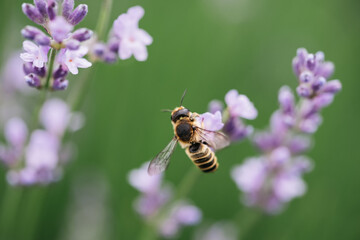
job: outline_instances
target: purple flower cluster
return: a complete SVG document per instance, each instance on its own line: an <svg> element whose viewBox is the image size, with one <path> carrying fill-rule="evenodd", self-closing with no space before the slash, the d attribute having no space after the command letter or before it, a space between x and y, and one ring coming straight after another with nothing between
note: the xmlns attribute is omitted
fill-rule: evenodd
<svg viewBox="0 0 360 240"><path fill-rule="evenodd" d="M21 32L24 38L28 39L23 42L23 48L25 52L19 55L24 62L25 79L29 86L40 89L44 87L49 87L53 90L63 90L67 88L68 84L66 77L68 73L77 74L79 68L89 68L92 64L83 57L87 54L88 48L82 42L90 39L93 33L90 29L82 28L72 32L75 26L82 21L88 12L88 8L86 4L80 4L74 10L74 0L64 0L61 7L61 15L57 15L58 3L53 0L34 0L34 5L25 3L22 6L24 14L31 20L45 29L46 33L38 28L31 26L26 26ZM55 61L51 67L48 59L49 51L53 54L57 53ZM45 81L50 80L49 86ZM47 72L54 68L52 73Z"/></svg>
<svg viewBox="0 0 360 240"><path fill-rule="evenodd" d="M332 95L337 92L341 89L341 84L339 80L326 81L333 74L334 70L334 66L332 62L324 62L325 56L323 52L318 52L314 54L308 53L306 49L301 48L297 50L297 56L293 60L293 69L299 81L299 85L296 90L299 95L304 98L312 98L316 96L327 94L331 94Z"/></svg>
<svg viewBox="0 0 360 240"><path fill-rule="evenodd" d="M118 55L121 60L129 59L133 55L137 61L144 61L148 58L148 54L146 46L150 45L153 41L152 37L144 30L139 28L138 24L140 20L144 14L144 9L140 6L135 6L128 9L127 13L122 14L114 21L112 29L110 33L110 37L107 43L103 43L99 42L93 47L92 51L96 58L109 63L115 62Z"/></svg>
<svg viewBox="0 0 360 240"><path fill-rule="evenodd" d="M215 126L216 130L222 129L225 134L229 136L230 140L234 142L239 141L250 135L253 131L253 126L248 126L244 123L243 119L247 119L252 120L256 118L258 113L252 102L245 95L239 94L237 90L231 90L225 95L226 108L224 108L223 103L217 100L211 101L209 105L209 112L215 114L218 120L221 115L224 123L220 128L220 125ZM212 128L205 128L210 130Z"/></svg>
<svg viewBox="0 0 360 240"><path fill-rule="evenodd" d="M313 54L308 54L305 49L299 49L298 54L293 61L293 65L295 73L299 78L299 84L297 91L300 97L300 102L296 105L295 97L289 87L285 86L280 89L278 97L280 108L274 112L271 118L269 131L256 133L253 140L256 147L261 151L262 155L245 160L243 164L235 166L231 174L233 179L240 190L244 192L244 201L246 205L258 207L269 213L278 213L283 207L283 206L294 198L302 196L306 191L306 185L301 176L312 169L312 163L303 153L309 149L311 145L309 135L315 132L322 121L320 114L321 109L329 105L332 101L335 95L341 88L341 84L338 80L326 81L333 71L333 64L329 62L323 62L324 58L324 54L320 52Z"/></svg>
<svg viewBox="0 0 360 240"><path fill-rule="evenodd" d="M0 158L6 166L10 169L7 175L8 182L12 185L22 185L45 184L58 180L61 176L61 166L70 156L64 156L65 146L61 145L62 138L66 130L76 118L76 114L70 112L69 108L65 102L59 99L51 99L46 101L41 110L40 115L40 121L45 129L37 129L31 132L30 136L27 135L29 131L24 121L20 118L15 117L8 120L4 129L6 144L0 146ZM78 121L75 120L77 125L76 129L79 129Z"/></svg>
<svg viewBox="0 0 360 240"><path fill-rule="evenodd" d="M159 234L166 238L171 238L178 234L182 226L195 225L201 221L202 217L201 210L187 201L181 199L177 200L173 203L171 203L172 195L172 189L170 185L163 183L163 176L162 174L151 176L147 173L148 163L145 163L138 169L131 170L128 176L128 182L142 194L136 199L134 207L137 212L147 221L155 222ZM161 210L166 206L165 211Z"/></svg>

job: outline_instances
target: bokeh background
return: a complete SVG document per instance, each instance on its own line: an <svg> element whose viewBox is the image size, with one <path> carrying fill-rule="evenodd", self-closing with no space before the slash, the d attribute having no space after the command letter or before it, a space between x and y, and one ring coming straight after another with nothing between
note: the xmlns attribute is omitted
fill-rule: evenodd
<svg viewBox="0 0 360 240"><path fill-rule="evenodd" d="M227 91L234 88L246 95L253 101L259 112L258 118L250 123L259 129L266 128L271 113L277 108L277 91L283 85L288 85L295 89L297 82L291 67L291 61L299 47L306 47L311 53L320 50L325 52L326 59L334 62L336 67L334 78L341 79L344 91L337 95L333 104L323 111L324 122L314 137L315 147L307 154L315 161L315 170L305 176L309 189L304 197L294 200L282 214L261 218L249 231L246 239L360 239L360 149L359 145L360 99L359 62L360 44L360 0L308 0L298 1L276 0L201 0L183 1L115 0L111 14L112 20L132 6L143 5L146 13L139 25L153 36L154 42L149 48L149 58L144 64L133 60L121 61L113 65L98 64L92 73L83 107L87 120L85 128L73 136L78 146L78 155L65 169L63 180L46 188L28 188L21 197L19 209L14 216L15 222L13 239L136 239L144 225L131 206L138 193L127 183L127 175L130 170L149 160L166 145L173 135L168 113L163 113L158 110L177 106L184 89L189 89L183 105L199 113L206 111L208 102L213 99L222 99ZM251 144L244 142L217 153L222 166L216 174L201 175L189 194L189 198L202 209L205 221L230 220L244 207L239 201L239 192L229 175L231 167L256 153ZM21 0L2 0L0 4L0 64L4 64L11 51L21 48L21 28L32 23L21 13ZM166 173L166 180L177 186L192 164L179 147L172 157L171 166ZM89 5L88 17L79 25L95 28L101 0L75 1ZM0 202L4 201L3 195L7 188L5 180L5 168L0 170ZM183 229L179 239L192 239L195 226ZM77 221L70 217L75 210L83 211ZM97 226L103 235L97 237L94 229L88 226ZM95 186L78 191L78 185ZM92 206L86 210L82 209L83 203ZM76 82L76 77L72 76L71 81Z"/></svg>

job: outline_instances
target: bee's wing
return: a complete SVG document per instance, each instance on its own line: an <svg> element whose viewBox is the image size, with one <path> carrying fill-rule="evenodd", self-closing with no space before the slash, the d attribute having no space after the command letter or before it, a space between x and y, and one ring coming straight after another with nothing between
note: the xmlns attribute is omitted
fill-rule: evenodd
<svg viewBox="0 0 360 240"><path fill-rule="evenodd" d="M230 144L230 141L228 137L224 134L220 132L207 130L199 127L197 127L195 131L199 136L202 142L205 143L209 146L214 150L219 150L226 147Z"/></svg>
<svg viewBox="0 0 360 240"><path fill-rule="evenodd" d="M149 175L153 175L158 174L164 171L168 167L172 153L173 153L177 143L177 139L175 136L166 147L150 162L148 169L148 173Z"/></svg>

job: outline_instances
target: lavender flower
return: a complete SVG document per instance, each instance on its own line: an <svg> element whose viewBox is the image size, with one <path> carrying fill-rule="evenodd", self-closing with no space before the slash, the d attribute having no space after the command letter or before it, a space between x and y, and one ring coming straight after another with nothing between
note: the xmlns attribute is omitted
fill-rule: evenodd
<svg viewBox="0 0 360 240"><path fill-rule="evenodd" d="M147 173L148 163L145 163L138 169L131 170L128 176L128 182L142 194L136 199L134 206L136 211L147 221L155 222L159 233L164 237L169 238L174 236L178 233L182 226L193 225L199 223L202 217L201 211L196 207L190 204L185 200L179 200L174 203L169 204L172 197L172 189L169 184L163 184L163 174L151 176ZM161 211L164 206L166 211Z"/></svg>
<svg viewBox="0 0 360 240"><path fill-rule="evenodd" d="M232 142L239 141L243 139L251 134L253 130L252 126L246 126L242 119L247 119L251 120L257 118L257 111L252 102L244 95L238 93L237 90L230 90L225 97L225 101L228 106L224 109L223 105L220 101L216 100L211 101L209 105L209 111L216 114L216 112L221 111L222 113L223 121L225 122L222 131L230 137Z"/></svg>
<svg viewBox="0 0 360 240"><path fill-rule="evenodd" d="M6 126L5 137L7 141L7 146L3 145L0 149L0 157L3 161L10 169L7 175L7 179L10 184L15 185L49 184L60 179L62 170L61 166L65 161L63 158L62 137L66 129L71 123L72 114L65 102L59 99L49 99L44 105L40 113L41 122L45 129L40 129L34 130L31 134L27 144L27 128L23 120L19 118L14 118L9 120ZM77 125L74 129L79 129L79 123Z"/></svg>
<svg viewBox="0 0 360 240"><path fill-rule="evenodd" d="M25 167L19 171L10 171L7 177L10 184L15 185L32 185L38 183L46 184L55 181L59 178L59 171L57 171L58 157L58 153L60 145L58 139L54 136L46 131L42 130L35 130L31 135L30 141L25 154Z"/></svg>
<svg viewBox="0 0 360 240"><path fill-rule="evenodd" d="M65 18L61 16L57 16L54 20L49 23L49 28L51 35L55 41L59 42L60 43L69 37L70 32L73 30L73 25L67 22Z"/></svg>
<svg viewBox="0 0 360 240"><path fill-rule="evenodd" d="M40 25L45 29L49 36L37 28L30 26L26 26L21 32L23 36L31 41L26 40L23 44L25 52L21 54L21 58L27 63L32 63L33 68L41 68L43 72L39 73L29 68L27 64L24 65L24 71L27 75L25 79L29 86L40 89L44 86L48 87L47 80L45 80L45 74L50 66L46 66L49 49L61 51L50 51L58 54L57 60L52 68L55 69L50 80L50 88L53 90L63 90L67 88L69 82L65 78L68 70L73 74L78 74L78 68L87 68L91 66L90 62L83 58L88 52L88 47L81 43L90 39L94 33L91 30L84 28L77 30L73 33L74 26L78 24L86 15L88 11L87 5L81 4L74 9L74 1L64 1L62 5L62 16L57 16L57 3L53 0L34 0L35 6L30 4L23 4L23 11L31 20ZM60 77L59 74L59 65L63 67ZM33 40L36 44L32 43Z"/></svg>
<svg viewBox="0 0 360 240"><path fill-rule="evenodd" d="M341 84L337 79L326 83L326 79L333 73L333 64L328 62L323 62L324 58L323 53L319 52L316 54L308 54L305 49L299 49L298 54L293 61L294 70L299 79L299 85L297 91L301 99L297 105L295 97L289 87L285 86L280 89L278 97L280 108L274 112L271 117L269 130L256 133L253 139L254 144L262 152L261 156L249 158L243 164L235 166L231 174L233 179L240 190L244 192L243 200L247 206L254 206L262 209L268 213L277 213L281 211L286 203L290 202L293 198L302 196L306 191L306 185L301 176L312 169L312 163L307 157L302 155L306 151L310 148L311 142L308 135L315 132L322 121L320 113L321 109L329 105L333 100L334 94L341 89ZM304 91L298 89L305 89L310 94L304 94Z"/></svg>
<svg viewBox="0 0 360 240"><path fill-rule="evenodd" d="M65 49L60 52L57 59L57 62L62 65L62 67L66 69L72 73L73 74L78 74L78 68L87 68L91 66L92 64L84 58L82 57L87 54L88 50L87 48L82 46L77 50L73 51L68 49L66 51Z"/></svg>
<svg viewBox="0 0 360 240"><path fill-rule="evenodd" d="M114 36L119 39L119 48L118 52L120 59L129 59L133 54L137 61L145 61L148 56L146 46L151 44L153 40L151 36L147 32L142 29L138 29L138 21L143 17L144 13L144 9L140 6L136 6L129 9L127 13L119 16L115 21L113 26L113 30Z"/></svg>
<svg viewBox="0 0 360 240"><path fill-rule="evenodd" d="M27 139L28 131L27 127L23 120L15 117L8 120L6 123L4 131L5 139L8 145L0 145L0 158L4 163L5 165L10 167L16 165L18 162L18 158L22 155L24 146Z"/></svg>
<svg viewBox="0 0 360 240"><path fill-rule="evenodd" d="M170 186L162 187L162 180L163 176L162 174L151 176L147 174L148 163L145 163L138 169L131 170L128 176L128 182L135 188L143 194L136 200L135 205L135 210L142 216L147 219L153 217L164 204L168 202L171 197L172 193Z"/></svg>
<svg viewBox="0 0 360 240"><path fill-rule="evenodd" d="M218 111L214 114L207 112L203 114L202 114L197 118L198 124L199 125L203 128L207 130L214 131L218 131L222 129L224 125L222 122L222 116L220 111Z"/></svg>
<svg viewBox="0 0 360 240"><path fill-rule="evenodd" d="M50 48L46 46L38 46L30 41L27 40L23 42L23 47L26 52L21 54L20 53L21 60L22 58L25 62L29 62L33 63L33 66L41 69L48 60L47 57L48 52Z"/></svg>
<svg viewBox="0 0 360 240"><path fill-rule="evenodd" d="M144 30L139 28L138 23L144 14L144 9L140 6L135 6L128 9L127 13L122 14L114 21L112 29L110 38L107 44L101 43L96 44L92 50L92 52L97 58L107 62L114 62L116 54L118 54L119 58L123 60L127 59L134 55L135 59L139 61L144 61L148 59L148 54L146 46L152 44L153 40L151 36Z"/></svg>
<svg viewBox="0 0 360 240"><path fill-rule="evenodd" d="M177 235L179 231L182 226L189 226L198 224L202 218L202 212L196 207L188 203L183 201L179 201L174 204L171 208L171 210L165 218L161 222L159 227L159 231L162 236L166 238L172 238Z"/></svg>
<svg viewBox="0 0 360 240"><path fill-rule="evenodd" d="M293 60L293 69L299 81L299 86L297 87L297 91L299 95L305 98L311 98L322 93L327 92L328 87L329 83L327 80L332 74L334 70L334 65L330 62L324 62L324 52L319 52L312 54L308 53L306 49L300 48L297 52L297 56ZM329 84L332 86L337 85L331 92L335 93L341 89L341 85L338 80L334 80Z"/></svg>

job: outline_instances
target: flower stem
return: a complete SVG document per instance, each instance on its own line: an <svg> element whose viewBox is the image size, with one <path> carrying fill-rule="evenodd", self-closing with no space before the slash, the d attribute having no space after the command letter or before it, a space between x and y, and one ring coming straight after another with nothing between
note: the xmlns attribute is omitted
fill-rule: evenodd
<svg viewBox="0 0 360 240"><path fill-rule="evenodd" d="M78 79L77 84L68 96L67 100L71 108L71 110L76 111L80 106L81 102L85 96L86 92L84 91L89 83L89 77L95 66L94 67L90 69L81 75L82 76ZM103 0L102 2L101 9L99 14L98 23L96 27L97 39L102 39L103 37L103 33L107 27L107 26L109 22L110 13L112 6L112 0Z"/></svg>
<svg viewBox="0 0 360 240"><path fill-rule="evenodd" d="M0 239L11 239L13 238L12 234L13 234L15 230L14 226L16 226L15 219L16 219L18 206L22 196L23 189L21 188L14 188L13 186L7 185L6 191L4 195L1 207L0 220Z"/></svg>
<svg viewBox="0 0 360 240"><path fill-rule="evenodd" d="M96 31L98 38L99 39L101 39L105 36L103 36L105 29L106 29L109 22L111 8L112 6L112 0L103 0L101 10L99 14L98 23L96 27Z"/></svg>
<svg viewBox="0 0 360 240"><path fill-rule="evenodd" d="M21 236L19 239L27 239L29 240L36 239L36 231L38 230L42 207L44 203L44 199L47 192L47 188L42 186L36 186L38 187L26 189L25 196L24 196L26 200L23 204L22 215L19 229Z"/></svg>
<svg viewBox="0 0 360 240"><path fill-rule="evenodd" d="M240 230L239 236L239 240L240 239L244 240L248 234L251 230L261 218L263 215L260 211L246 207L242 207L244 208L235 216L235 222L237 222Z"/></svg>
<svg viewBox="0 0 360 240"><path fill-rule="evenodd" d="M196 167L195 166L191 166L187 173L178 186L179 186L175 196L174 201L176 201L187 196L191 190L193 186L194 186L197 179L200 175L201 171Z"/></svg>
<svg viewBox="0 0 360 240"><path fill-rule="evenodd" d="M50 84L50 80L52 76L53 69L56 55L57 54L57 50L53 48L51 48L49 56L50 61L49 62L48 71L44 87L46 92L49 88Z"/></svg>

